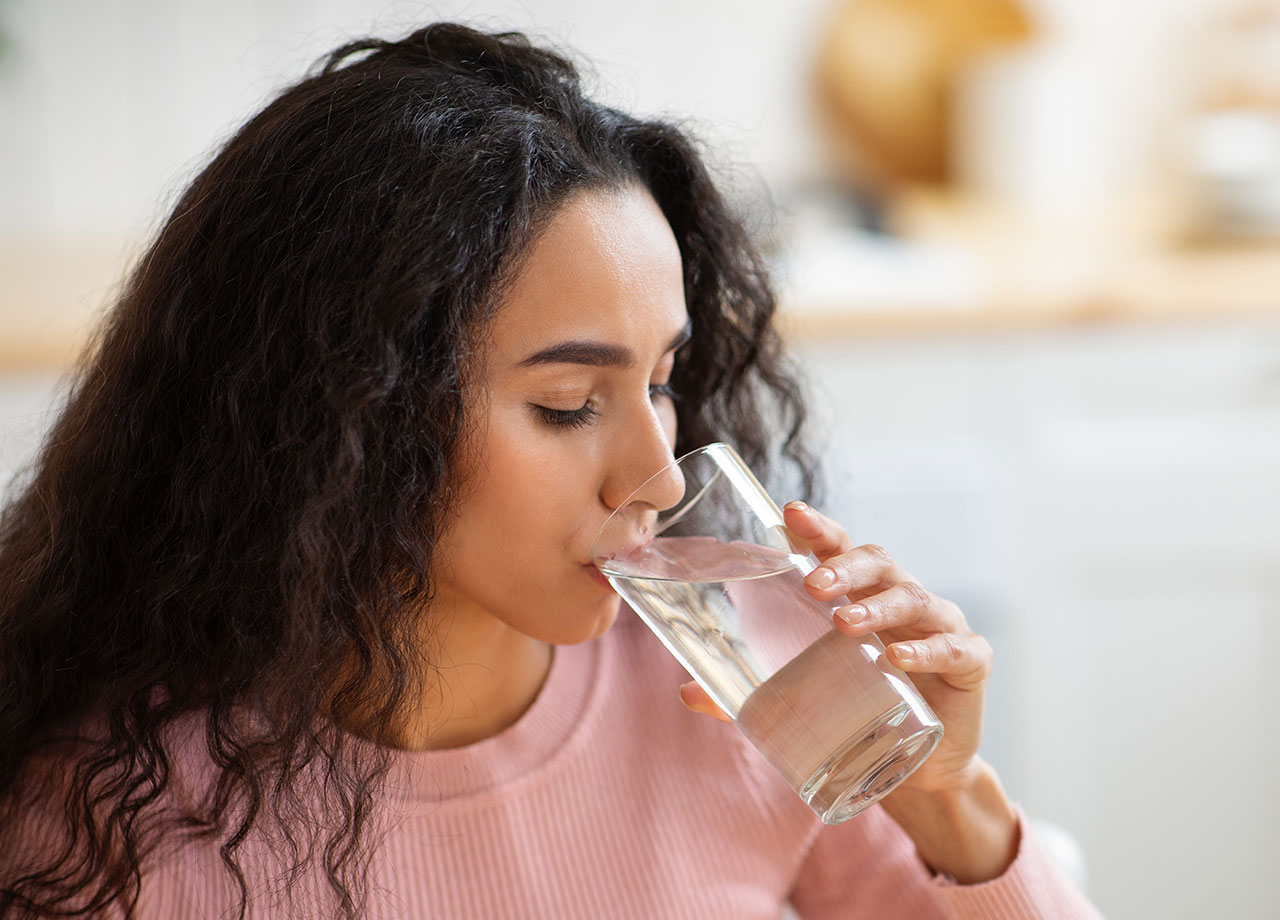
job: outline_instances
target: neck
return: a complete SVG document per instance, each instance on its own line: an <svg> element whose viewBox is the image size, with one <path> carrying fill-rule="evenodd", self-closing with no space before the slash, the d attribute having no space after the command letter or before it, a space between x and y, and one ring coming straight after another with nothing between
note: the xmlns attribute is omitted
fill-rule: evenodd
<svg viewBox="0 0 1280 920"><path fill-rule="evenodd" d="M555 646L520 633L482 611L473 611L464 616L456 613L444 619L438 630L433 630L435 641L421 643L421 648L433 648L427 666L429 681L420 698L410 702L392 727L378 741L383 745L404 750L425 751L463 747L493 737L517 722L531 706L546 680L553 658Z"/></svg>

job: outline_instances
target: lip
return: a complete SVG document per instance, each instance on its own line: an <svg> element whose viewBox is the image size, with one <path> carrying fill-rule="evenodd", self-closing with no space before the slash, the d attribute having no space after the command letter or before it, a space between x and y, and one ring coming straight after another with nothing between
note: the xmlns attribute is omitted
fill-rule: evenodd
<svg viewBox="0 0 1280 920"><path fill-rule="evenodd" d="M611 591L614 590L612 585L604 574L595 566L591 564L587 564L583 566L591 578L603 587Z"/></svg>

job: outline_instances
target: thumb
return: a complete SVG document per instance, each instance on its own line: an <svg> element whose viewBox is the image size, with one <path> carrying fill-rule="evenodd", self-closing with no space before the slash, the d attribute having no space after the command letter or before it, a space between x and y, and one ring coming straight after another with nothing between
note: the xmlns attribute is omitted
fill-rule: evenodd
<svg viewBox="0 0 1280 920"><path fill-rule="evenodd" d="M701 686L695 680L681 685L680 690L680 698L685 707L694 712L710 716L720 721L727 722L732 722L731 718L721 710Z"/></svg>

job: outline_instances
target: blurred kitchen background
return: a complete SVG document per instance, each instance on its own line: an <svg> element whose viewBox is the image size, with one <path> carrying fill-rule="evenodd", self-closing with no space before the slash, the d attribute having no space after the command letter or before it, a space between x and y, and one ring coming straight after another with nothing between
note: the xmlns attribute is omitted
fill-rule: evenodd
<svg viewBox="0 0 1280 920"><path fill-rule="evenodd" d="M552 0L422 3L346 0L0 0L0 489L33 454L81 341L178 192L235 126L324 51L367 30L392 35L439 17L521 29L576 50L599 97L639 112L677 117L706 141L727 189L750 219L778 274L785 331L813 388L831 483L825 507L863 541L885 544L926 586L958 602L997 651L984 752L1027 812L1069 834L1061 849L1108 918L1280 918L1280 791L1280 682L1271 680L1280 652L1280 3L1206 0L650 0L642 5Z"/></svg>

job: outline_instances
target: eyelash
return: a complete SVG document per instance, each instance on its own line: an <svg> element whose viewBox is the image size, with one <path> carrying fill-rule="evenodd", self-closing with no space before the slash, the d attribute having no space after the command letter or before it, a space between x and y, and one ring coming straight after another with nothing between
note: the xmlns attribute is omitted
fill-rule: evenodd
<svg viewBox="0 0 1280 920"><path fill-rule="evenodd" d="M545 423L553 427L562 428L583 428L600 413L588 403L577 409L571 410L561 410L540 406L535 407ZM669 384L662 384L649 386L650 398L660 396L675 400L677 395Z"/></svg>
<svg viewBox="0 0 1280 920"><path fill-rule="evenodd" d="M534 406L545 423L555 428L580 428L586 426L599 412L586 403L583 407L573 410L559 410L541 406Z"/></svg>

